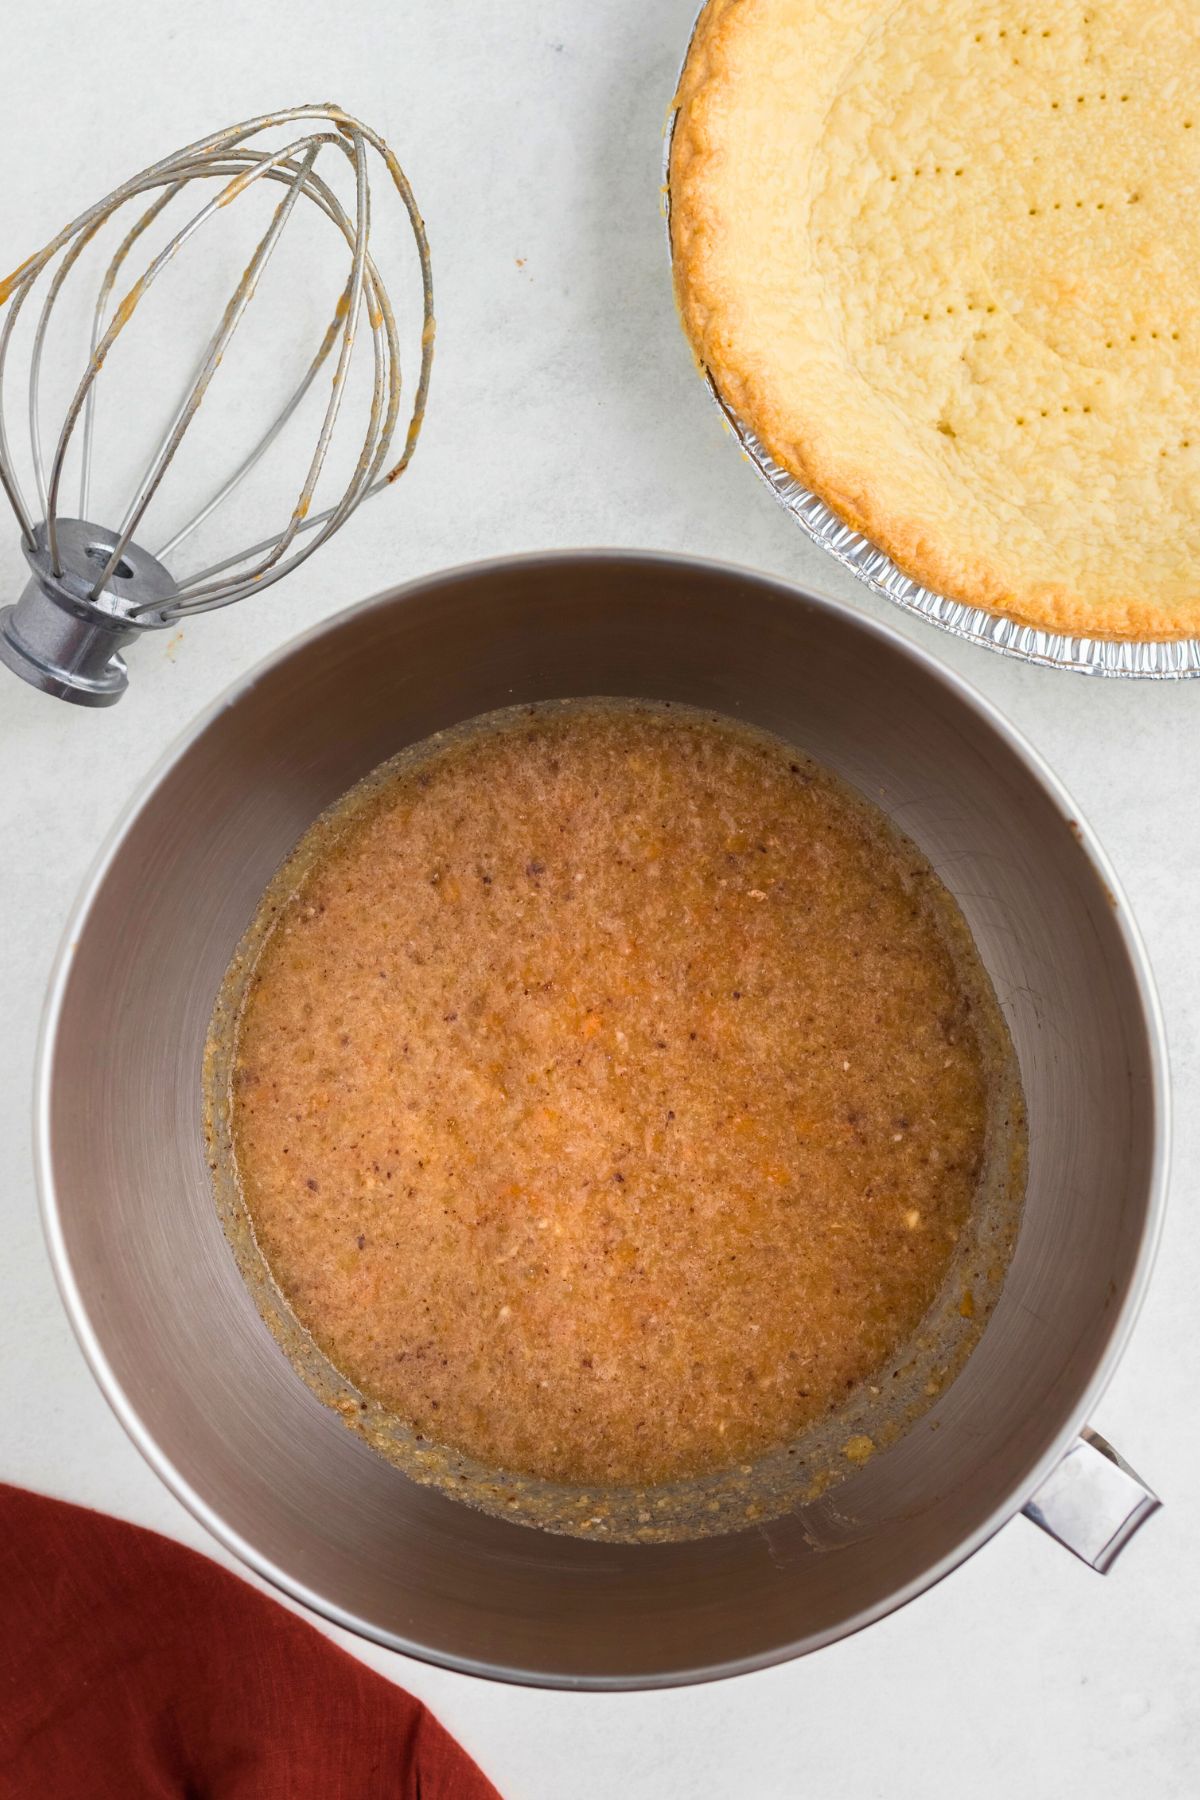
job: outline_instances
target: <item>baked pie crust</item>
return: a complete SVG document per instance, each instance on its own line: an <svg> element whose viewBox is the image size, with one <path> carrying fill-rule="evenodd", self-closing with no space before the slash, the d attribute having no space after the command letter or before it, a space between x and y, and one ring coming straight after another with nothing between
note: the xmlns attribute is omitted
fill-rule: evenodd
<svg viewBox="0 0 1200 1800"><path fill-rule="evenodd" d="M694 349L728 406L782 466L925 585L951 598L1054 631L1118 639L1200 636L1200 82L1200 33L1192 0L1095 0L1089 5L1007 0L710 0L699 20L679 90L670 165L671 233L679 308Z"/></svg>

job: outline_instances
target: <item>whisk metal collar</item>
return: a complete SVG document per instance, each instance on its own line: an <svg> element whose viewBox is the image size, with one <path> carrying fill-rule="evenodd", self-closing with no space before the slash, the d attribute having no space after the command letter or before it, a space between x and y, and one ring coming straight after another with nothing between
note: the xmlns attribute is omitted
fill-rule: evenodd
<svg viewBox="0 0 1200 1800"><path fill-rule="evenodd" d="M17 604L0 610L0 662L39 690L82 706L108 706L120 698L129 682L122 650L142 631L168 623L163 614L174 592L174 582L160 561L130 542L115 556L118 535L80 520L58 519L59 569L55 569L44 522L34 529L34 543L23 546L32 575ZM102 586L96 592L97 574L108 570Z"/></svg>

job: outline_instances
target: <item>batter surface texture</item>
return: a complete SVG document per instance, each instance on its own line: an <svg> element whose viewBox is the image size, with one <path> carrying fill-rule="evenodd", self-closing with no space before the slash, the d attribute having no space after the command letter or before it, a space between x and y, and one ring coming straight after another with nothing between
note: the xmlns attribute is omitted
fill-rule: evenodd
<svg viewBox="0 0 1200 1800"><path fill-rule="evenodd" d="M679 306L691 341L725 401L776 461L933 590L1046 629L1113 638L1167 638L1200 633L1200 331L1193 302L1200 270L1200 32L1191 0L1048 3L1044 0L711 0L700 19L681 84L670 171L671 224Z"/></svg>
<svg viewBox="0 0 1200 1800"><path fill-rule="evenodd" d="M918 1329L943 1284L976 1196L989 1131L989 1044L1004 1035L994 1000L954 905L919 854L873 809L785 743L686 709L581 701L498 715L412 750L374 776L314 828L267 902L275 910L245 990L231 1078L233 1148L257 1244L291 1310L354 1387L422 1434L493 1467L576 1484L652 1484L748 1461L841 1404ZM960 1325L977 1304L969 1282L950 1302Z"/></svg>

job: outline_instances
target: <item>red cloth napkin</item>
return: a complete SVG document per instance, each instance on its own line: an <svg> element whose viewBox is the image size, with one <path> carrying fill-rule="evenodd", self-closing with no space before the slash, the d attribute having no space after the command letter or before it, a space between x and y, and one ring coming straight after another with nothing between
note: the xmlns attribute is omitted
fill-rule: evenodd
<svg viewBox="0 0 1200 1800"><path fill-rule="evenodd" d="M500 1800L494 1787L420 1702L359 1664L303 1621L211 1561L156 1534L96 1513L0 1484L0 1795L6 1800L347 1800Z"/></svg>

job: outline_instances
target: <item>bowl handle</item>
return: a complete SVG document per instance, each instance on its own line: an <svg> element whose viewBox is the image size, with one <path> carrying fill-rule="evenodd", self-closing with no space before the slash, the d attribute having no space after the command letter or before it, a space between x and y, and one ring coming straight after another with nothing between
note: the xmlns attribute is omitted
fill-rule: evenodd
<svg viewBox="0 0 1200 1800"><path fill-rule="evenodd" d="M1143 1523L1159 1508L1162 1502L1102 1436L1086 1426L1023 1509L1025 1515L1099 1573L1107 1573L1120 1552Z"/></svg>

